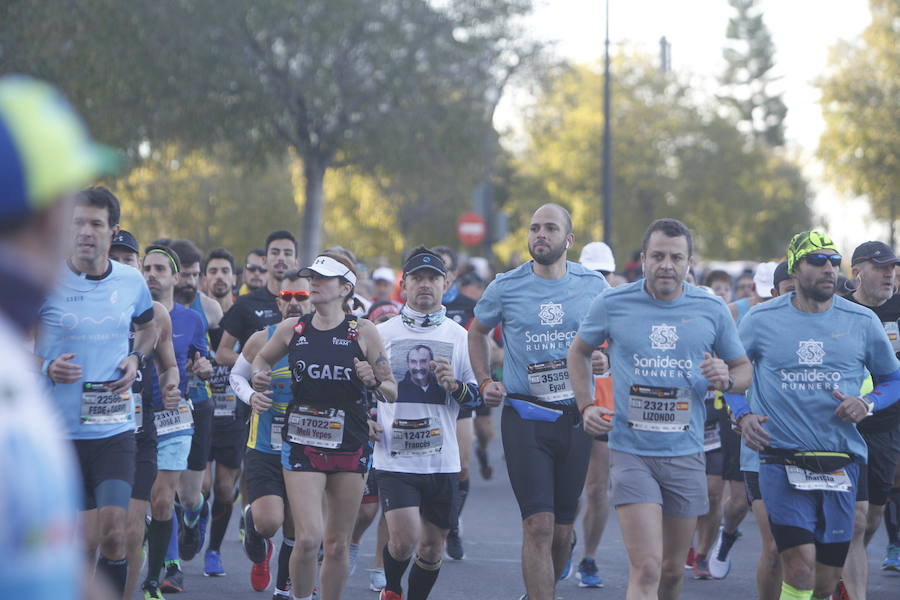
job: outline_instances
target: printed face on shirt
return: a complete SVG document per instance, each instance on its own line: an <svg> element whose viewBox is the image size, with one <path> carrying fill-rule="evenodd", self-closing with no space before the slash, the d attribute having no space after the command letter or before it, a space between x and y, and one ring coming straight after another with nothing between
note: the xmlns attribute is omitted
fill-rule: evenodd
<svg viewBox="0 0 900 600"><path fill-rule="evenodd" d="M154 300L160 301L168 297L174 288L175 280L175 276L172 271L172 264L169 258L162 253L154 252L145 256L143 262L143 274L148 287Z"/></svg>
<svg viewBox="0 0 900 600"><path fill-rule="evenodd" d="M432 351L428 347L422 346L415 346L407 353L407 365L413 381L422 388L427 385L428 376L430 369L430 363L433 359Z"/></svg>
<svg viewBox="0 0 900 600"><path fill-rule="evenodd" d="M667 298L677 294L684 281L690 266L690 259L688 247L688 239L684 236L670 237L662 231L654 231L649 237L646 251L642 253L643 267L648 289L658 298Z"/></svg>
<svg viewBox="0 0 900 600"><path fill-rule="evenodd" d="M108 219L108 212L106 208L81 205L76 205L73 210L71 224L72 248L72 255L73 261L94 262L107 255L113 238L119 227L110 227Z"/></svg>

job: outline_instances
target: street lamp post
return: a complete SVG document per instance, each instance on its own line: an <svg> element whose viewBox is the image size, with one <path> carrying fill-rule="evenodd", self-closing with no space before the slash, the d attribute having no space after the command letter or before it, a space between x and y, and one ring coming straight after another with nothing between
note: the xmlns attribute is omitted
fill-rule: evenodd
<svg viewBox="0 0 900 600"><path fill-rule="evenodd" d="M612 141L611 120L610 116L611 110L610 52L609 29L609 0L606 1L605 65L604 80L604 117L603 150L602 193L603 207L603 240L612 248L612 151L611 145Z"/></svg>

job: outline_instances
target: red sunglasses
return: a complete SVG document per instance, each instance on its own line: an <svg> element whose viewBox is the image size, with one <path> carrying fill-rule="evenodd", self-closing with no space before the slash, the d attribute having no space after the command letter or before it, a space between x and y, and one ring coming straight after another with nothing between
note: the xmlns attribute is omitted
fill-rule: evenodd
<svg viewBox="0 0 900 600"><path fill-rule="evenodd" d="M278 297L287 302L291 302L291 299L295 299L298 301L303 301L309 298L310 295L309 292L301 291L292 292L290 291L281 291L278 295Z"/></svg>

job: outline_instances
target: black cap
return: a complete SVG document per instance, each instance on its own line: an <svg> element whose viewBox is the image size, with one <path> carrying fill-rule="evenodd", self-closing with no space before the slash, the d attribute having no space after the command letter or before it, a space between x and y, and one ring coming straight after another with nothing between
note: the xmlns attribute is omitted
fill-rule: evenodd
<svg viewBox="0 0 900 600"><path fill-rule="evenodd" d="M111 246L118 246L123 247L135 253L139 254L138 243L134 235L124 229L120 229L112 238Z"/></svg>
<svg viewBox="0 0 900 600"><path fill-rule="evenodd" d="M884 243L879 241L867 241L856 248L853 253L851 261L851 265L856 265L861 262L870 261L879 265L895 264L899 262L894 252L891 247Z"/></svg>
<svg viewBox="0 0 900 600"><path fill-rule="evenodd" d="M444 276L447 276L447 270L445 265L440 256L424 248L420 249L416 248L403 266L403 275L423 269L430 269L435 271Z"/></svg>
<svg viewBox="0 0 900 600"><path fill-rule="evenodd" d="M788 261L781 261L776 267L773 277L773 288L777 290L780 282L785 281L791 279L791 276L788 271Z"/></svg>

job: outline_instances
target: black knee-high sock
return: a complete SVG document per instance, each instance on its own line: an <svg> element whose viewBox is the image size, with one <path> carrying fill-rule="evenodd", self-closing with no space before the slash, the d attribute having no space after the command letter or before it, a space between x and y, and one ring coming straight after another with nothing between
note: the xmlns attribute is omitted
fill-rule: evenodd
<svg viewBox="0 0 900 600"><path fill-rule="evenodd" d="M407 600L426 600L432 589L438 577L441 565L440 561L436 563L429 563L417 557L411 568L408 583L408 587Z"/></svg>
<svg viewBox="0 0 900 600"><path fill-rule="evenodd" d="M278 554L278 568L276 576L276 587L281 590L286 590L288 585L289 575L289 564L290 558L294 545L294 539L284 538Z"/></svg>
<svg viewBox="0 0 900 600"><path fill-rule="evenodd" d="M402 578L410 561L409 557L403 561L395 559L391 554L386 544L383 550L383 560L385 573L386 583L385 589L402 595Z"/></svg>
<svg viewBox="0 0 900 600"><path fill-rule="evenodd" d="M109 579L119 596L123 594L125 589L127 574L127 559L115 560L111 560L101 555L98 560L97 565L98 572L103 573Z"/></svg>
<svg viewBox="0 0 900 600"><path fill-rule="evenodd" d="M212 521L210 529L210 537L208 547L209 550L220 551L221 546L232 512L233 504L229 497L223 503L216 495L212 505Z"/></svg>
<svg viewBox="0 0 900 600"><path fill-rule="evenodd" d="M885 528L887 532L889 544L894 545L900 545L900 488L895 487L891 489L887 501L884 512Z"/></svg>
<svg viewBox="0 0 900 600"><path fill-rule="evenodd" d="M159 582L160 574L163 568L168 547L172 533L173 519L169 519L160 521L154 518L150 521L148 536L147 575L146 581Z"/></svg>
<svg viewBox="0 0 900 600"><path fill-rule="evenodd" d="M469 492L470 486L470 481L467 477L465 480L458 480L457 490L458 494L459 502L459 514L461 515L464 506Z"/></svg>

